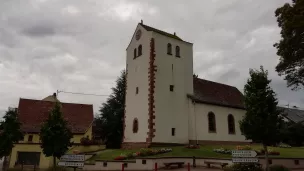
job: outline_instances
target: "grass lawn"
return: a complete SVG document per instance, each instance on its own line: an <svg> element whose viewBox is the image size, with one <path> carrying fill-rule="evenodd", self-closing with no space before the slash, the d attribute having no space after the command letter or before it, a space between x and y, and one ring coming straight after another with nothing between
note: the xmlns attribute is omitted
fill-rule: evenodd
<svg viewBox="0 0 304 171"><path fill-rule="evenodd" d="M77 150L78 151L81 153L86 153L93 152L105 149L105 145L92 145L90 146L77 146L73 148L71 148L68 152L68 154L73 154L73 151Z"/></svg>
<svg viewBox="0 0 304 171"><path fill-rule="evenodd" d="M200 147L202 148L198 149L188 149L184 147L169 147L172 148L172 152L157 155L151 156L148 157L190 157L194 156L198 157L223 158L231 158L231 154L222 154L214 152L213 153L213 149L222 147L228 149L235 149L236 147L237 146L221 145L206 145ZM283 148L273 147L269 147L275 151L281 152L279 156L272 156L270 157L287 158L304 158L304 149L303 147ZM93 160L113 160L113 159L121 154L127 154L125 153L136 152L140 150L138 149L131 150L113 149L107 149L99 154L90 159ZM252 148L256 150L259 150L263 147L258 145L253 145Z"/></svg>

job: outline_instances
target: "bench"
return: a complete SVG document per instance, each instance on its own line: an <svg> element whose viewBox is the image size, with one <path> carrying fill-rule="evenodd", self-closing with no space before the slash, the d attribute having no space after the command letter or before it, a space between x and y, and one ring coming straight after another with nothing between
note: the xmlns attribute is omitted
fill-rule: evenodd
<svg viewBox="0 0 304 171"><path fill-rule="evenodd" d="M165 167L167 168L171 168L172 165L177 165L178 168L182 168L184 164L184 162L171 162L169 163L164 163Z"/></svg>
<svg viewBox="0 0 304 171"><path fill-rule="evenodd" d="M219 165L223 168L229 164L227 163L222 162L210 161L204 161L204 162L207 166L209 169L212 163L214 165Z"/></svg>

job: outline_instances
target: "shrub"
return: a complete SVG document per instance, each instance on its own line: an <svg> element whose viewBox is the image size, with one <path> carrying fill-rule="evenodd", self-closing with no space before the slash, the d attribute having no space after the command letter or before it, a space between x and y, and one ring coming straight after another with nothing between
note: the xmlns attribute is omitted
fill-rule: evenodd
<svg viewBox="0 0 304 171"><path fill-rule="evenodd" d="M213 149L214 152L224 154L231 154L232 153L231 150L223 148L219 148L221 149Z"/></svg>
<svg viewBox="0 0 304 171"><path fill-rule="evenodd" d="M285 167L286 166L278 165L274 165L269 167L269 171L289 171L291 170Z"/></svg>
<svg viewBox="0 0 304 171"><path fill-rule="evenodd" d="M81 137L80 143L81 141L81 145L86 146L95 145L99 145L100 143L99 142L95 140L91 140L87 137L83 137L82 139Z"/></svg>
<svg viewBox="0 0 304 171"><path fill-rule="evenodd" d="M258 164L234 164L230 166L224 168L224 171L263 171L262 167Z"/></svg>

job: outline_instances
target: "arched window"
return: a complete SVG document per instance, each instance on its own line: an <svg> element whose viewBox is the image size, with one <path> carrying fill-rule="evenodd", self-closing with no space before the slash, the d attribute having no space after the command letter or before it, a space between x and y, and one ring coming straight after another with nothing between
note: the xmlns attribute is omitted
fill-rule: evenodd
<svg viewBox="0 0 304 171"><path fill-rule="evenodd" d="M137 56L137 51L135 47L134 52L134 60Z"/></svg>
<svg viewBox="0 0 304 171"><path fill-rule="evenodd" d="M172 55L172 46L169 42L167 45L167 54Z"/></svg>
<svg viewBox="0 0 304 171"><path fill-rule="evenodd" d="M142 54L142 45L139 45L138 48L138 56L141 56Z"/></svg>
<svg viewBox="0 0 304 171"><path fill-rule="evenodd" d="M213 112L209 112L208 115L208 124L209 132L216 132L216 123L215 116Z"/></svg>
<svg viewBox="0 0 304 171"><path fill-rule="evenodd" d="M235 123L234 118L232 114L229 114L228 117L228 130L229 134L235 134Z"/></svg>
<svg viewBox="0 0 304 171"><path fill-rule="evenodd" d="M180 57L180 47L178 46L177 45L175 51L176 49L176 57Z"/></svg>
<svg viewBox="0 0 304 171"><path fill-rule="evenodd" d="M138 131L138 121L136 117L133 121L133 133L137 133Z"/></svg>

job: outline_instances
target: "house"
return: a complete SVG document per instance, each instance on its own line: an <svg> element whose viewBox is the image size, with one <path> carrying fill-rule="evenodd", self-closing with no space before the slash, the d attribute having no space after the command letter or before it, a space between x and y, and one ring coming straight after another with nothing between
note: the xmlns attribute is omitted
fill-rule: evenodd
<svg viewBox="0 0 304 171"><path fill-rule="evenodd" d="M296 109L297 108L292 108L278 107L279 109L283 111L283 120L286 122L298 123L300 122L304 124L304 110Z"/></svg>
<svg viewBox="0 0 304 171"><path fill-rule="evenodd" d="M50 112L54 106L56 101L58 101L55 94L47 97L42 100L38 100L26 99L21 98L19 101L18 112L18 117L21 124L21 129L24 134L24 139L16 144L13 149L10 157L9 168L19 167L21 164L33 166L34 165L42 169L51 167L53 163L52 161L52 157L46 157L42 152L40 145L40 141L39 134L42 123L47 119ZM72 140L74 143L74 145L79 145L82 137L92 137L93 105L81 104L65 103L61 103L62 107L62 111L65 119L67 120L69 128L70 128L73 134Z"/></svg>
<svg viewBox="0 0 304 171"><path fill-rule="evenodd" d="M241 133L238 122L241 120L245 113L243 102L243 95L236 87L198 78L193 75L193 44L182 39L175 33L171 34L146 25L141 22L137 26L130 42L126 50L127 57L126 62L127 79L124 124L124 129L123 148L146 147L158 144L184 144L193 143L197 144L216 143L227 143L232 144L249 143Z"/></svg>

